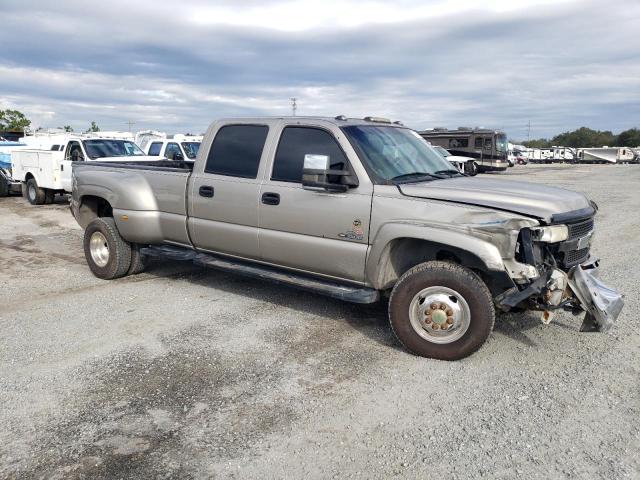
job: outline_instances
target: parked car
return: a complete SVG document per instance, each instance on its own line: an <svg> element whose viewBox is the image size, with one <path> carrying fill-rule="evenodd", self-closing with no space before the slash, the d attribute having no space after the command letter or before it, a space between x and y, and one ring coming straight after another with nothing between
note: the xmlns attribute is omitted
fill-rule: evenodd
<svg viewBox="0 0 640 480"><path fill-rule="evenodd" d="M478 168L477 164L473 158L461 156L453 155L447 150L441 146L435 145L437 146L432 146L438 153L461 172L471 176L475 176L478 172Z"/></svg>
<svg viewBox="0 0 640 480"><path fill-rule="evenodd" d="M143 270L145 256L190 260L202 265L274 281L356 303L372 303L387 295L390 326L400 342L416 355L451 360L463 358L480 348L493 328L496 311L540 310L546 324L556 311L586 312L583 330L608 330L624 305L621 296L597 279L597 260L589 253L597 206L579 193L545 185L463 176L438 154L414 130L372 116L362 119L297 117L232 119L216 121L209 127L195 162L77 162L73 164L72 214L84 229L84 253L90 269L100 279L114 279Z"/></svg>

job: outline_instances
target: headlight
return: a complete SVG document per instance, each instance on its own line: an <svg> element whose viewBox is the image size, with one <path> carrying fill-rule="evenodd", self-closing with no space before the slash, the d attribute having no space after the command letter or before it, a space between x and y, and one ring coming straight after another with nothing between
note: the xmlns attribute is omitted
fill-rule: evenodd
<svg viewBox="0 0 640 480"><path fill-rule="evenodd" d="M563 241L568 239L569 234L568 227L565 225L556 225L552 226L549 226L532 228L533 238L536 241L550 243L555 243Z"/></svg>

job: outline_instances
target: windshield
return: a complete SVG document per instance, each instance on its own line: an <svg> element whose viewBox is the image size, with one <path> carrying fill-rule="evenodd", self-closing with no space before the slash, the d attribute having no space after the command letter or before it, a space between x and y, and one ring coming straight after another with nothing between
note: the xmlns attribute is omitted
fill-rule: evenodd
<svg viewBox="0 0 640 480"><path fill-rule="evenodd" d="M181 144L188 158L193 159L195 159L199 150L200 144L200 142L182 142Z"/></svg>
<svg viewBox="0 0 640 480"><path fill-rule="evenodd" d="M447 157L451 155L446 149L440 146L433 146L434 149L439 153L446 158Z"/></svg>
<svg viewBox="0 0 640 480"><path fill-rule="evenodd" d="M496 150L500 152L507 152L507 138L505 134L497 134L496 137Z"/></svg>
<svg viewBox="0 0 640 480"><path fill-rule="evenodd" d="M90 140L84 140L83 143L88 156L93 159L99 158L110 157L135 156L144 156L144 152L133 142L124 140L104 139L92 139Z"/></svg>
<svg viewBox="0 0 640 480"><path fill-rule="evenodd" d="M435 178L446 178L433 175L442 172L452 172L452 166L438 153L417 133L409 129L395 127L362 125L364 126L350 126L342 128L363 161L379 182L388 183L401 178L414 178L418 180L421 173L424 177Z"/></svg>

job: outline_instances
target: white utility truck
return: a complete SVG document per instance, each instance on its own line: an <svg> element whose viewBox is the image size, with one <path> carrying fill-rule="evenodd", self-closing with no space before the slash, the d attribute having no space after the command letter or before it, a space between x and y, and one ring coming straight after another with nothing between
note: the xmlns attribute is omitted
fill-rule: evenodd
<svg viewBox="0 0 640 480"><path fill-rule="evenodd" d="M52 202L56 194L70 193L72 188L71 179L71 163L83 161L144 161L157 160L159 157L149 157L129 138L130 134L123 134L98 132L90 134L59 134L43 136L37 148L30 148L14 151L11 155L12 172L13 182L21 182L23 194L31 204L36 205Z"/></svg>

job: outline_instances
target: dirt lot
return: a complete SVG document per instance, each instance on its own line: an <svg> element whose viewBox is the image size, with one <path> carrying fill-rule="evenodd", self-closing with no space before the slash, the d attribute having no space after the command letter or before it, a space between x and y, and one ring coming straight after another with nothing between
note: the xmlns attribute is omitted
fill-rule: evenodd
<svg viewBox="0 0 640 480"><path fill-rule="evenodd" d="M65 199L52 206L31 207L18 197L0 199L0 252L2 304L0 318L0 478L384 478L640 478L640 368L638 322L640 311L640 166L526 166L495 177L550 183L585 192L600 205L594 251L603 259L603 279L626 293L626 306L612 334L578 333L581 318L562 313L551 326L544 326L535 314L500 316L488 343L469 359L450 363L413 357L400 349L388 328L384 306L356 306L315 295L176 262L151 265L145 274L110 282L96 280L86 267L81 244L82 232L71 217Z"/></svg>

